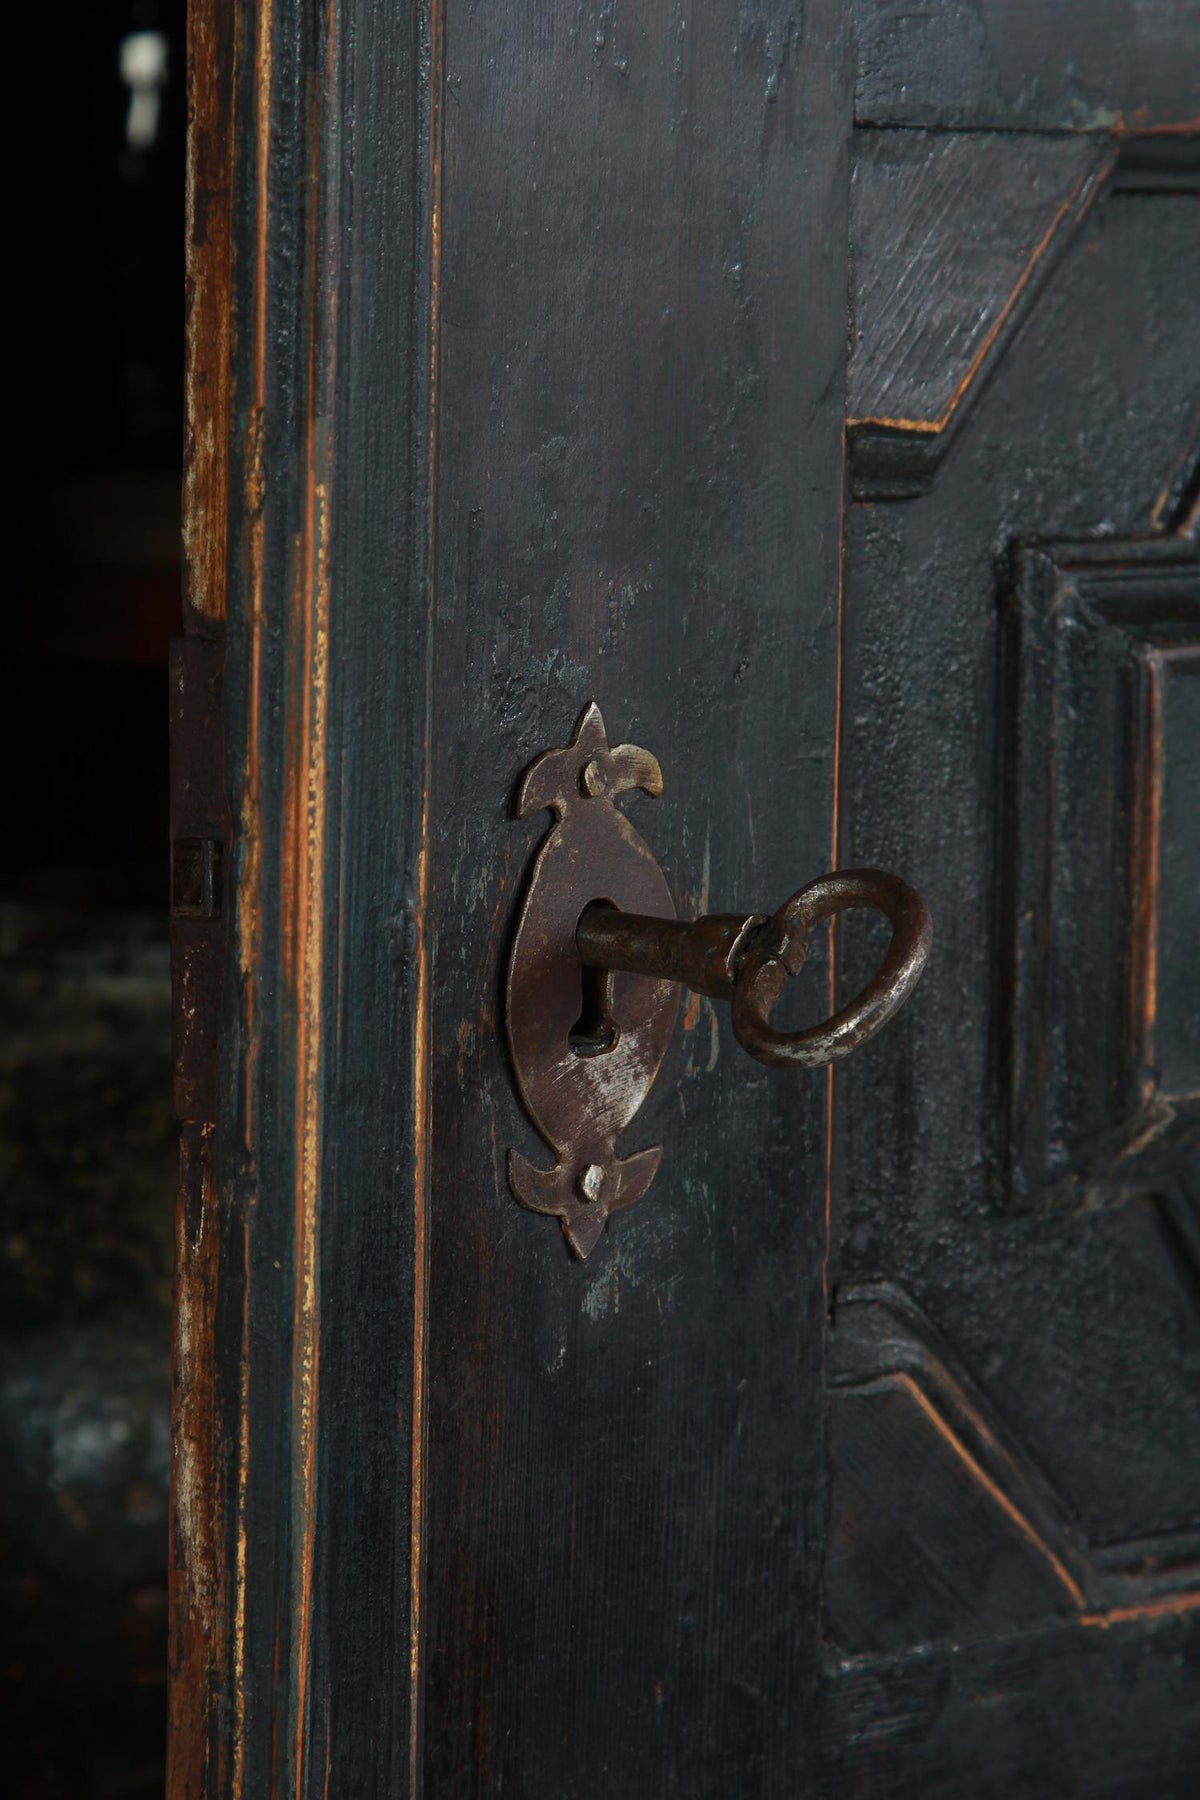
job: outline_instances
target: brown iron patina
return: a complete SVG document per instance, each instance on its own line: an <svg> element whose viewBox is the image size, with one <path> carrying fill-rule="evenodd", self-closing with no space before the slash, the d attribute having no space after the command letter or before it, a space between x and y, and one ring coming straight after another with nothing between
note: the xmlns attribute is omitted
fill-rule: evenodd
<svg viewBox="0 0 1200 1800"><path fill-rule="evenodd" d="M609 748L601 713L593 702L580 718L569 747L547 751L532 764L521 785L517 810L522 819L550 806L557 820L538 853L513 944L507 983L507 1029L518 1085L528 1113L557 1156L553 1169L538 1168L516 1149L508 1152L508 1180L517 1199L532 1210L558 1215L571 1250L583 1258L595 1247L610 1213L635 1203L650 1186L662 1157L660 1144L618 1159L614 1139L634 1118L652 1085L668 1044L678 1006L678 986L652 973L617 973L601 979L590 1010L575 935L582 908L595 899L626 912L674 915L671 894L650 848L613 802L619 794L638 788L656 798L663 788L656 758L631 744Z"/></svg>
<svg viewBox="0 0 1200 1800"><path fill-rule="evenodd" d="M581 959L586 966L659 974L708 996L731 1001L734 1036L747 1052L770 1068L818 1067L848 1055L877 1032L900 1008L920 978L932 940L932 922L922 897L895 875L872 868L831 873L810 883L788 899L775 914L708 915L692 923L627 915L599 905L586 908L575 933ZM826 1022L802 1031L787 1034L770 1026L771 1013L789 978L798 975L806 960L812 929L843 911L858 908L877 910L888 916L893 928L891 943L875 976L855 999Z"/></svg>
<svg viewBox="0 0 1200 1800"><path fill-rule="evenodd" d="M880 1030L913 991L929 955L933 925L922 897L896 876L873 868L830 873L798 890L774 913L711 914L688 924L677 920L664 878L649 847L613 804L617 796L636 787L657 798L663 787L655 757L632 745L609 748L600 711L593 702L582 715L570 745L539 756L521 783L519 817L549 805L558 819L539 852L515 937L508 975L508 1034L520 1090L531 1117L557 1156L553 1170L539 1169L515 1149L508 1153L509 1182L522 1205L559 1216L569 1245L582 1258L594 1247L611 1212L631 1205L646 1192L660 1164L661 1145L618 1159L614 1139L637 1113L656 1076L675 1020L679 983L709 997L731 1001L733 1034L748 1053L771 1068L815 1068L844 1057ZM844 910L877 909L892 923L892 940L875 976L854 1000L820 1025L789 1034L771 1026L771 1014L786 984L804 966L813 929Z"/></svg>

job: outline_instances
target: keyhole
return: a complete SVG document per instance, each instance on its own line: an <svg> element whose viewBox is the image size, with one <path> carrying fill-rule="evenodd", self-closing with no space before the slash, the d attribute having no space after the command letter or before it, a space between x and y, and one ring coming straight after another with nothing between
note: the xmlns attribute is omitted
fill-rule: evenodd
<svg viewBox="0 0 1200 1800"><path fill-rule="evenodd" d="M613 971L581 964L581 1007L579 1016L569 1033L569 1043L577 1056L596 1056L612 1050L620 1038L620 1027L613 1014ZM590 904L618 910L611 901L601 899Z"/></svg>

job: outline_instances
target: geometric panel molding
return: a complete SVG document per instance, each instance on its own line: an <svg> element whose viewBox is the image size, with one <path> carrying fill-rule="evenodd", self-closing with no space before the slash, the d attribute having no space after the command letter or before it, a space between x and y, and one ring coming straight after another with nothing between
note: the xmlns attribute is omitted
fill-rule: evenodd
<svg viewBox="0 0 1200 1800"><path fill-rule="evenodd" d="M830 1531L824 1594L826 1638L834 1660L894 1655L925 1645L1005 1637L1058 1621L1093 1631L1133 1619L1151 1620L1200 1608L1200 1526L1185 1524L1147 1539L1091 1544L1043 1473L1033 1464L932 1323L903 1288L890 1282L855 1284L837 1292L830 1343L829 1380Z"/></svg>
<svg viewBox="0 0 1200 1800"><path fill-rule="evenodd" d="M852 195L853 282L851 347L847 376L847 428L853 491L857 499L906 498L926 491L953 439L1112 170L1116 152L1107 141L1079 135L1040 137L1022 133L900 131L855 132Z"/></svg>
<svg viewBox="0 0 1200 1800"><path fill-rule="evenodd" d="M1001 1000L1009 1191L1019 1205L1095 1205L1152 1189L1170 1189L1200 1158L1200 562L1194 546L1178 539L1026 546L1017 551L1006 646L1007 792L998 811L1010 831L1000 855L1010 961Z"/></svg>

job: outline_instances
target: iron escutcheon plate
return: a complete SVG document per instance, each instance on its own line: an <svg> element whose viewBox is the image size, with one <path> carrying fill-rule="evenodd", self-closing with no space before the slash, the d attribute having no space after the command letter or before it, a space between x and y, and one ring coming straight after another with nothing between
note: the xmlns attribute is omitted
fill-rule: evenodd
<svg viewBox="0 0 1200 1800"><path fill-rule="evenodd" d="M583 1009L584 976L574 936L581 912L591 902L604 901L622 910L674 918L675 908L664 877L648 845L614 803L619 794L638 788L657 798L663 787L656 758L633 745L609 746L600 710L593 701L582 714L569 746L546 751L530 766L521 785L516 812L522 820L551 807L556 821L539 848L517 925L507 979L507 1033L518 1085L528 1114L556 1157L552 1169L538 1168L515 1148L508 1153L508 1178L514 1195L527 1209L558 1216L569 1246L582 1259L594 1249L612 1212L631 1206L647 1192L662 1158L661 1144L618 1158L614 1141L636 1115L655 1080L675 1023L679 997L677 983L619 971L606 977L606 1013L614 1036L609 1048L585 1050L570 1041Z"/></svg>

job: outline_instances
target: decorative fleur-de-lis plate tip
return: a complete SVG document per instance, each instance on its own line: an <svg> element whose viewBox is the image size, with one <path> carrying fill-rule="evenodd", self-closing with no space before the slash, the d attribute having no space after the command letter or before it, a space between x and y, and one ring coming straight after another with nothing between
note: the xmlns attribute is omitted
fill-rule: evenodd
<svg viewBox="0 0 1200 1800"><path fill-rule="evenodd" d="M629 912L675 917L670 891L649 847L613 802L635 788L657 798L664 784L656 758L634 745L609 746L601 711L594 701L583 711L568 746L546 750L528 769L518 792L517 813L523 820L548 807L556 821L538 849L514 939L507 982L507 1029L518 1085L528 1114L555 1155L554 1167L541 1169L515 1148L508 1153L508 1181L517 1200L533 1211L557 1215L570 1248L582 1259L596 1247L610 1214L636 1203L649 1188L663 1154L659 1145L619 1158L614 1141L634 1118L658 1072L679 1004L676 984L644 975L607 973L593 981L592 999L599 999L606 1030L593 1042L587 1038L585 979L574 937L582 908L598 899Z"/></svg>

